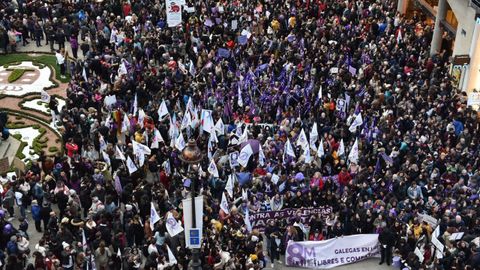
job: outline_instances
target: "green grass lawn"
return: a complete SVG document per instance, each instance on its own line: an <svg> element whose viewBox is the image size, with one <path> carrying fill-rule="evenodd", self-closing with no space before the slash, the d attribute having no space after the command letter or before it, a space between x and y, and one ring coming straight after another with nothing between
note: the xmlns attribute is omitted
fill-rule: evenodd
<svg viewBox="0 0 480 270"><path fill-rule="evenodd" d="M53 55L39 54L39 56L37 57L33 57L27 54L9 54L5 55L0 56L0 65L3 65L16 62L27 61L35 61L49 66L54 69L55 69L55 79L63 83L68 83L70 80L70 76L67 72L66 78L62 79L60 76L60 68L57 64L56 61L56 57ZM68 72L68 67L67 70Z"/></svg>

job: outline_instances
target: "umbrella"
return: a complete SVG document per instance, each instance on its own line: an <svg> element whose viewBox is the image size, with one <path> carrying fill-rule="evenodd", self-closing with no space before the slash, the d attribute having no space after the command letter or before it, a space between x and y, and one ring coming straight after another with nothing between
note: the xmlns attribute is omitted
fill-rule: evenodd
<svg viewBox="0 0 480 270"><path fill-rule="evenodd" d="M240 149L244 149L242 148L248 144L252 147L253 153L255 154L259 152L259 148L260 142L258 140L254 139L250 139L246 141L247 142L242 143Z"/></svg>

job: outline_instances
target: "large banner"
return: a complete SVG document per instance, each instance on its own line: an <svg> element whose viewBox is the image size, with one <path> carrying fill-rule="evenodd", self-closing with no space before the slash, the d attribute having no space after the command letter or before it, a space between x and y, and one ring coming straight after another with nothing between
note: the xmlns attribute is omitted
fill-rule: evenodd
<svg viewBox="0 0 480 270"><path fill-rule="evenodd" d="M330 206L322 206L320 207L312 208L290 209L285 209L278 211L270 211L255 213L251 213L249 218L253 229L257 229L262 232L264 231L267 224L272 220L289 219L299 217L307 229L308 227L309 221L312 216L320 214L324 220L334 209Z"/></svg>
<svg viewBox="0 0 480 270"><path fill-rule="evenodd" d="M166 0L166 5L167 21L168 27L174 27L182 23L182 8L181 6L184 1Z"/></svg>
<svg viewBox="0 0 480 270"><path fill-rule="evenodd" d="M370 257L380 257L378 234L360 234L331 239L323 241L317 241L289 242L286 251L285 259L287 266L304 267L318 269L327 269L346 264L352 263L366 259Z"/></svg>

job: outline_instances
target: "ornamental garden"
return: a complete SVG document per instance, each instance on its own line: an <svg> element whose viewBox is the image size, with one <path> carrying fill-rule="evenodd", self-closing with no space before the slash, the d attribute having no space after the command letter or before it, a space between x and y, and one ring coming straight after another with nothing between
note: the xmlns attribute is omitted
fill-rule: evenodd
<svg viewBox="0 0 480 270"><path fill-rule="evenodd" d="M13 154L27 166L34 160L38 159L42 152L46 156L54 156L62 152L61 125L53 125L51 114L45 94L57 97L59 112L65 105L66 90L69 77L61 78L58 66L54 55L46 54L28 54L21 53L7 55L0 57L0 111L8 114L8 121L6 127L10 133L10 138L0 143L0 159L7 157L12 160L12 149L7 149L13 144L17 151ZM10 171L16 170L10 160ZM2 151L2 147L6 149Z"/></svg>

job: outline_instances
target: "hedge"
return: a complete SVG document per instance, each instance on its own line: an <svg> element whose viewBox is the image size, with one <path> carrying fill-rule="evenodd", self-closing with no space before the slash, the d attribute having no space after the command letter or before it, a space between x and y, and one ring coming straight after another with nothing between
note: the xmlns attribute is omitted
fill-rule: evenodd
<svg viewBox="0 0 480 270"><path fill-rule="evenodd" d="M4 55L0 58L0 65L2 65L6 68L12 66L21 64L22 61L32 61L33 65L39 68L49 67L52 71L52 76L55 70L55 79L63 83L68 83L70 80L70 76L71 75L67 74L66 78L61 78L60 73L60 68L57 64L55 55L42 53L37 56L31 56L26 53L18 53L14 54L10 54Z"/></svg>
<svg viewBox="0 0 480 270"><path fill-rule="evenodd" d="M24 154L23 155L23 150L28 144L25 142L21 141L20 145L17 151L16 156L17 157L22 160L26 158Z"/></svg>
<svg viewBox="0 0 480 270"><path fill-rule="evenodd" d="M7 69L7 71L11 71L8 78L8 82L11 83L16 81L23 76L24 73L30 71L35 71L32 69L16 68L14 69Z"/></svg>

